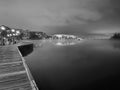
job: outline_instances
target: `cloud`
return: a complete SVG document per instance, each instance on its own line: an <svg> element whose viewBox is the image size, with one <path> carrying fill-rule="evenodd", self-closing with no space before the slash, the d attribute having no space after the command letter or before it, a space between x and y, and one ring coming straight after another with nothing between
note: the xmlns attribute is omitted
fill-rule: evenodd
<svg viewBox="0 0 120 90"><path fill-rule="evenodd" d="M76 24L84 24L90 21L95 21L99 20L104 16L99 11L101 8L106 7L106 3L107 5L109 0L15 0L17 1L13 0L11 1L13 2L9 2L5 0L1 2L5 4L3 5L8 5L7 8L7 12L8 11L10 10L12 15L12 13L17 15L21 17L27 21L30 24L41 26L54 25L56 26L57 25ZM6 8L7 7L2 6L2 7ZM10 4L10 5L7 4L11 3ZM9 13L10 15L10 12Z"/></svg>
<svg viewBox="0 0 120 90"><path fill-rule="evenodd" d="M48 26L54 25L54 26L58 25L75 24L85 24L91 21L95 21L100 20L103 16L104 15L97 10L101 8L100 6L93 5L96 4L101 4L99 3L95 2L98 1L100 2L100 0L73 0L75 1L71 0L49 0L47 3L47 0L46 0L42 2L43 5L40 4L40 7L37 6L37 8L30 8L31 9L29 10L34 12L30 12L30 16L31 14L33 17L28 16L30 17L29 18L28 22L32 23L32 24L45 26L49 25ZM34 14L36 15L37 13L38 17L35 17L34 18ZM100 5L104 6L103 5L103 4ZM33 10L35 9L36 9L37 10ZM28 10L27 13L29 12ZM91 3L92 2L94 3ZM44 5L46 6L43 6ZM22 11L23 13L23 10Z"/></svg>
<svg viewBox="0 0 120 90"><path fill-rule="evenodd" d="M114 19L118 14L117 18L119 15L118 11L120 10L119 4L119 0L0 0L0 23L2 24L3 22L8 24L9 25L14 25L14 24L25 27L27 26L32 27L37 29L47 27L55 27L55 29L57 29L56 27L60 28L60 27L64 28L65 26L65 30L67 30L67 26L69 31L69 27L77 27L77 30L79 30L80 26L88 24L95 23L99 22L104 21L107 19ZM9 19L10 18L12 19Z"/></svg>

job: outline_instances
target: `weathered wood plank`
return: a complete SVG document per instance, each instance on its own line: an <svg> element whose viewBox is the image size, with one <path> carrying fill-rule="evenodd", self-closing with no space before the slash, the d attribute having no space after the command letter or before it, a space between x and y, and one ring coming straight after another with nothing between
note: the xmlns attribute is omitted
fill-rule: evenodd
<svg viewBox="0 0 120 90"><path fill-rule="evenodd" d="M22 57L16 46L12 45L10 46L6 46L0 47L0 90L38 90L38 88L34 88L37 86L34 86L34 83L32 83L33 78L31 78L31 75L27 68L28 68L25 63L25 62Z"/></svg>
<svg viewBox="0 0 120 90"><path fill-rule="evenodd" d="M21 61L21 58L12 58L14 59L10 58L12 59L7 59L3 60L5 59L0 59L0 63L9 63L15 62L19 61L17 62Z"/></svg>
<svg viewBox="0 0 120 90"><path fill-rule="evenodd" d="M32 90L32 88L29 82L26 83L14 86L8 87L1 89L2 90Z"/></svg>
<svg viewBox="0 0 120 90"><path fill-rule="evenodd" d="M21 71L25 70L22 62L17 62L19 63L8 63L7 65L7 63L0 65L0 74L10 73L15 72Z"/></svg>
<svg viewBox="0 0 120 90"><path fill-rule="evenodd" d="M25 84L28 83L30 84L29 80L26 74L27 73L22 73L24 74L17 74L9 76L1 77L0 78L0 87L1 89L5 88L9 87L8 88L12 86L12 87L17 86L18 86L25 83Z"/></svg>

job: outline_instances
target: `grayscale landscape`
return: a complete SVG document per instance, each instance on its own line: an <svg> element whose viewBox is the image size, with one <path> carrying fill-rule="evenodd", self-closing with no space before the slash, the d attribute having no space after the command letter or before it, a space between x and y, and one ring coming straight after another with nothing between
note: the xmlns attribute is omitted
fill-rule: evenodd
<svg viewBox="0 0 120 90"><path fill-rule="evenodd" d="M0 0L0 90L111 90L120 90L120 4L120 0Z"/></svg>

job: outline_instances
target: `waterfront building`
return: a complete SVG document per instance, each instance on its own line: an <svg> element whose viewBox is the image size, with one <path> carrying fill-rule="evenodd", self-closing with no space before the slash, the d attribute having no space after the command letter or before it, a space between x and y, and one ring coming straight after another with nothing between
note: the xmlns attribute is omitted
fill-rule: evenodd
<svg viewBox="0 0 120 90"><path fill-rule="evenodd" d="M76 39L80 40L80 38L74 35L61 34L56 34L51 37L54 39Z"/></svg>
<svg viewBox="0 0 120 90"><path fill-rule="evenodd" d="M0 41L1 45L12 44L16 43L16 41L17 41L20 34L21 34L20 31L13 28L10 28L4 25L1 25L0 28Z"/></svg>

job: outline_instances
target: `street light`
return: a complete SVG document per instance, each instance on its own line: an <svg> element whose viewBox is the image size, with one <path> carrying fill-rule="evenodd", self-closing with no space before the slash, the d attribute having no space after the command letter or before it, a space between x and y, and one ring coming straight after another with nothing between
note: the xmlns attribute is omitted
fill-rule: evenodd
<svg viewBox="0 0 120 90"><path fill-rule="evenodd" d="M12 35L15 36L15 34Z"/></svg>
<svg viewBox="0 0 120 90"><path fill-rule="evenodd" d="M4 30L7 29L3 26L0 27L2 29L0 30Z"/></svg>
<svg viewBox="0 0 120 90"><path fill-rule="evenodd" d="M20 31L16 31L16 34L20 34Z"/></svg>
<svg viewBox="0 0 120 90"><path fill-rule="evenodd" d="M12 36L12 34L9 35Z"/></svg>
<svg viewBox="0 0 120 90"><path fill-rule="evenodd" d="M11 29L12 32L15 32L15 29Z"/></svg>
<svg viewBox="0 0 120 90"><path fill-rule="evenodd" d="M7 34L8 37L11 35Z"/></svg>

